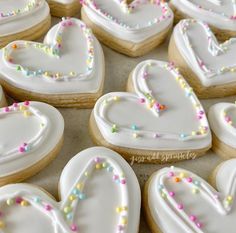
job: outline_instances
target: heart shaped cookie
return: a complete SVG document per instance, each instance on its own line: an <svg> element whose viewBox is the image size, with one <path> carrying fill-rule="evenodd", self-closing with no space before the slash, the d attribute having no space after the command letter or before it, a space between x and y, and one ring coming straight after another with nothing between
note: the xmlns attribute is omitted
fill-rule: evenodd
<svg viewBox="0 0 236 233"><path fill-rule="evenodd" d="M227 159L232 158L234 158L236 153L236 105L231 103L220 103L213 105L209 110L208 117L212 132L213 132L213 145L212 149L218 154Z"/></svg>
<svg viewBox="0 0 236 233"><path fill-rule="evenodd" d="M224 232L231 233L235 233L235 220L236 216L235 199L236 190L235 188L236 160L232 159L222 163L215 171L210 182L217 187L214 188L204 180L192 172L179 168L172 167L162 169L153 174L146 185L143 198L145 211L149 225L153 233L173 233L171 232L180 233L220 233Z"/></svg>
<svg viewBox="0 0 236 233"><path fill-rule="evenodd" d="M192 159L208 150L211 146L211 135L203 107L192 90L178 71L172 64L155 60L148 60L141 63L135 68L130 77L128 84L128 90L135 93L119 92L110 93L101 97L96 104L90 120L90 125L91 133L96 143L104 145L118 151L128 159L136 160L144 162L167 162L188 159Z"/></svg>
<svg viewBox="0 0 236 233"><path fill-rule="evenodd" d="M91 107L99 96L102 94L104 75L104 58L102 49L99 43L93 35L90 29L80 20L73 18L69 19L65 18L60 23L51 28L45 38L44 43L20 41L16 41L9 44L0 51L0 70L1 82L7 92L14 97L22 100L27 98L31 100L38 100L49 103L56 106L68 107L72 106L83 107Z"/></svg>
<svg viewBox="0 0 236 233"><path fill-rule="evenodd" d="M178 21L185 18L192 18L204 21L205 22L210 25L215 32L217 36L220 40L225 40L231 37L236 36L236 4L235 0L170 0L170 4L175 14L175 21L179 22Z"/></svg>
<svg viewBox="0 0 236 233"><path fill-rule="evenodd" d="M47 32L51 24L51 20L49 8L47 2L44 0L6 0L8 1L1 0L0 3L0 48L4 46L10 42L17 39L23 39L32 40L36 39L40 37Z"/></svg>
<svg viewBox="0 0 236 233"><path fill-rule="evenodd" d="M2 87L0 85L0 107L2 107L7 105L6 100Z"/></svg>
<svg viewBox="0 0 236 233"><path fill-rule="evenodd" d="M235 54L236 46L236 39L233 38L220 44L212 32L206 24L201 21L192 20L191 18L186 20L182 20L175 28L169 46L169 59L175 62L185 76L187 80L194 89L197 95L201 98L210 98L227 96L236 94L236 58Z"/></svg>
<svg viewBox="0 0 236 233"><path fill-rule="evenodd" d="M98 39L108 46L116 50L129 56L140 56L151 50L158 45L165 39L172 27L173 21L173 14L167 3L159 0L135 0L130 3L125 0L82 0L83 7L82 10L82 18L84 22L92 28Z"/></svg>
<svg viewBox="0 0 236 233"><path fill-rule="evenodd" d="M2 108L0 110L0 185L25 179L30 176L32 176L48 164L59 152L62 145L64 128L64 120L58 110L51 106L40 102L29 102L27 101L23 103L15 103L11 106Z"/></svg>
<svg viewBox="0 0 236 233"><path fill-rule="evenodd" d="M77 15L75 14L79 13L80 7L80 5L79 0L47 0L48 3L50 7L50 11L53 16L61 17Z"/></svg>
<svg viewBox="0 0 236 233"><path fill-rule="evenodd" d="M111 233L121 232L138 233L141 198L139 184L133 171L123 158L116 153L108 149L101 147L94 147L83 151L73 157L63 170L59 183L61 201L57 202L47 193L40 188L26 184L17 184L5 186L0 189L0 209L1 213L0 222L0 229L2 232L23 233L33 232L36 233L64 233L77 232L92 233L96 232ZM133 195L135 192L135 199Z"/></svg>

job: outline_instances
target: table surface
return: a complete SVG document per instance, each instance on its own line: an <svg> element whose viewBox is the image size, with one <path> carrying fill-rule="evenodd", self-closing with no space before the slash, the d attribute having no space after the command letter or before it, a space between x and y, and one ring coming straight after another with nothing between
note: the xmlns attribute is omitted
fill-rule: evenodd
<svg viewBox="0 0 236 233"><path fill-rule="evenodd" d="M46 168L33 177L25 181L26 182L38 185L49 192L57 198L58 196L58 182L63 168L70 159L79 152L90 147L95 146L90 137L88 130L88 122L91 111L91 109L59 109L65 120L65 139L63 147L57 158ZM115 91L125 91L126 82L129 74L136 65L140 62L147 59L156 59L168 61L167 52L168 40L167 38L166 42L151 52L142 57L136 58L130 58L114 51L103 45L102 45L104 52L106 65L105 80L104 93ZM194 172L207 180L213 169L223 160L211 151L210 151L202 157L194 160L175 163L174 166L178 166ZM141 188L142 189L145 182L153 172L165 166L171 166L171 164L164 165L144 164L134 164L132 166L139 180ZM236 98L233 96L229 98L205 100L201 101L206 111L207 111L210 106L218 102L226 101L227 102L234 102ZM140 233L149 233L150 231L147 226L141 213ZM61 19L53 18L53 24L57 23Z"/></svg>

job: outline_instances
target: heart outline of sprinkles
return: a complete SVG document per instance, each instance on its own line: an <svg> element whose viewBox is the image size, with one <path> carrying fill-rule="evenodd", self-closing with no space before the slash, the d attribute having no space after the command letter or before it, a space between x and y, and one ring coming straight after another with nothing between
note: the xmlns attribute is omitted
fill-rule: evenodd
<svg viewBox="0 0 236 233"><path fill-rule="evenodd" d="M182 188L187 189L188 187L193 195L201 195L203 199L204 197L212 203L213 207L219 215L225 216L230 213L233 207L234 202L235 190L233 187L235 184L236 171L234 171L233 175L230 179L231 186L227 192L227 194L223 194L214 189L210 184L193 173L183 169L177 168L172 166L172 167L164 169L160 173L156 178L155 182L155 186L156 192L161 201L161 203L165 209L171 212L171 216L177 219L179 222L184 223L183 227L185 230L185 232L204 232L203 228L207 226L202 222L203 220L194 213L190 212L190 210L186 211L185 204L177 199L178 195L181 195L179 190L175 192L173 188L165 184L166 181L171 182L171 185L187 185Z"/></svg>
<svg viewBox="0 0 236 233"><path fill-rule="evenodd" d="M94 156L88 161L84 168L78 176L67 194L65 199L61 200L61 202L57 202L50 198L49 197L50 201L46 201L38 195L36 195L27 190L22 190L6 195L1 195L0 199L0 203L5 203L7 206L7 208L14 208L15 204L24 207L33 206L51 219L53 223L54 233L65 232L79 232L79 226L75 222L75 214L78 209L79 203L86 199L86 194L84 191L86 184L87 180L96 172L100 172L104 171L110 174L113 182L120 187L121 196L120 205L114 210L118 216L118 221L117 226L118 232L126 232L126 228L128 223L128 194L126 177L124 175L123 171L117 161L108 157L98 156L100 157ZM4 214L4 211L0 211L1 215L0 220L2 228L0 226L0 233L5 233L4 229L7 229L7 215Z"/></svg>
<svg viewBox="0 0 236 233"><path fill-rule="evenodd" d="M111 134L127 133L132 138L142 137L153 139L166 139L173 140L186 141L196 139L206 138L209 132L209 127L205 112L202 106L194 93L192 89L187 83L181 75L178 69L174 67L173 63L162 62L154 60L147 61L138 64L143 67L141 69L141 75L131 76L133 77L132 82L135 90L134 94L128 92L114 93L110 93L104 96L95 106L94 110L94 114L96 117L97 124L99 125L108 132L108 129ZM113 104L119 103L120 101L127 100L139 103L144 106L153 113L155 117L164 117L166 111L168 111L168 107L161 103L153 96L152 91L147 85L148 73L148 69L153 66L157 66L159 68L164 69L171 73L171 77L173 77L177 83L192 103L194 111L196 111L196 120L200 121L199 129L194 129L190 132L170 133L172 132L157 132L141 129L135 124L129 128L120 126L116 123L109 120L106 116L106 111L108 111L108 107Z"/></svg>
<svg viewBox="0 0 236 233"><path fill-rule="evenodd" d="M236 64L233 64L229 66L223 66L216 70L209 68L204 60L197 55L188 36L188 29L190 28L191 24L197 24L201 26L206 34L206 35L208 39L208 52L214 57L220 56L222 54L227 54L228 49L229 51L229 46L233 44L236 44L236 38L232 38L220 44L214 34L206 23L192 19L188 19L180 22L180 31L182 35L183 40L185 43L190 55L192 61L193 60L194 61L194 65L196 65L204 75L207 79L211 79L216 78L217 75L221 75L227 73L236 73Z"/></svg>
<svg viewBox="0 0 236 233"><path fill-rule="evenodd" d="M47 80L54 82L60 81L83 80L87 78L93 71L94 63L94 42L91 30L86 26L83 22L68 18L63 18L57 31L52 44L44 44L35 42L21 41L16 41L9 44L3 49L3 59L6 66L12 69L23 73L26 78L29 77L41 77ZM60 52L63 45L63 33L71 27L76 27L74 26L80 27L86 39L87 47L87 52L88 56L86 62L86 73L78 73L71 71L67 74L61 74L58 72L53 72L40 69L38 70L31 70L18 64L13 64L14 61L11 55L14 51L14 50L27 48L30 47L37 49L46 54L56 59L60 59Z"/></svg>
<svg viewBox="0 0 236 233"><path fill-rule="evenodd" d="M0 164L2 162L8 162L18 158L19 155L26 154L39 147L42 143L42 139L46 134L47 136L48 128L48 121L49 121L48 117L44 115L37 109L31 106L29 101L25 101L25 102L20 104L16 103L15 103L11 106L3 108L0 112L0 119L7 117L7 115L12 114L22 114L22 116L27 118L32 116L37 117L40 121L40 129L38 133L29 141L23 143L16 148L11 149L11 150L1 154L0 160Z"/></svg>
<svg viewBox="0 0 236 233"><path fill-rule="evenodd" d="M236 103L235 101L235 105L234 107L230 106L229 106L222 110L221 117L223 121L226 125L228 127L230 127L232 133L235 134L236 134L236 127L234 124L233 126L233 121L232 117L230 117L227 113L231 110L235 109L236 107Z"/></svg>
<svg viewBox="0 0 236 233"><path fill-rule="evenodd" d="M32 13L38 9L38 8L42 6L44 2L41 0L30 0L25 6L25 7L19 9L15 9L6 13L0 12L0 24L5 23L9 21L18 17L24 16L30 13Z"/></svg>
<svg viewBox="0 0 236 233"><path fill-rule="evenodd" d="M214 14L216 14L224 19L226 16L230 19L232 20L236 20L236 2L233 0L231 0L231 4L233 12L233 14L231 15L227 15L223 12L220 12L214 11ZM195 4L194 3L189 1L190 0L180 0L184 3L182 4L191 4L189 5L193 7L197 7L197 8L205 11L211 13L213 12L212 9L209 9L201 5ZM217 6L222 7L223 3L222 5L222 0L206 0L212 4L215 4Z"/></svg>
<svg viewBox="0 0 236 233"><path fill-rule="evenodd" d="M160 6L162 9L162 14L159 18L155 18L147 23L147 25L143 28L154 26L152 25L157 24L172 17L172 13L171 12L168 8L168 4L159 0L137 0L131 1L133 2L129 4L128 5L127 0L112 0L116 3L121 7L122 11L126 14L131 14L135 12L135 8L139 7L140 4L144 4L149 3ZM99 8L95 1L93 0L81 0L81 4L85 6L89 7L100 14L101 17L111 20L112 23L117 25L127 30L136 31L140 30L140 25L136 25L135 27L132 27L114 17L110 14Z"/></svg>

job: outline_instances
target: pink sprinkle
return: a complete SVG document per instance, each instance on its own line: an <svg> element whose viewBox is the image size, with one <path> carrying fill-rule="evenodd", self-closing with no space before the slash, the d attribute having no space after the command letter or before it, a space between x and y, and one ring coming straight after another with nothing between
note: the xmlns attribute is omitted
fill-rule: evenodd
<svg viewBox="0 0 236 233"><path fill-rule="evenodd" d="M95 163L99 163L101 161L99 157L96 157L94 160Z"/></svg>
<svg viewBox="0 0 236 233"><path fill-rule="evenodd" d="M20 203L24 200L20 197L16 197L15 201L17 205L18 204L22 204Z"/></svg>
<svg viewBox="0 0 236 233"><path fill-rule="evenodd" d="M193 180L191 177L188 177L187 180L190 184Z"/></svg>
<svg viewBox="0 0 236 233"><path fill-rule="evenodd" d="M25 101L24 104L26 106L28 106L30 104L29 101Z"/></svg>
<svg viewBox="0 0 236 233"><path fill-rule="evenodd" d="M184 207L183 204L178 204L178 207L177 205L178 209L183 210Z"/></svg>
<svg viewBox="0 0 236 233"><path fill-rule="evenodd" d="M78 228L77 227L75 224L72 224L70 228L71 230L75 232L75 230L76 232Z"/></svg>
<svg viewBox="0 0 236 233"><path fill-rule="evenodd" d="M13 103L13 107L16 108L18 107L18 103Z"/></svg>
<svg viewBox="0 0 236 233"><path fill-rule="evenodd" d="M173 177L174 176L174 172L169 172L168 175L168 177Z"/></svg>
<svg viewBox="0 0 236 233"><path fill-rule="evenodd" d="M25 148L22 146L19 147L19 152L22 153L26 152L25 151Z"/></svg>
<svg viewBox="0 0 236 233"><path fill-rule="evenodd" d="M190 217L191 221L195 222L197 218L196 217L195 215L191 215Z"/></svg>
<svg viewBox="0 0 236 233"><path fill-rule="evenodd" d="M45 208L47 211L51 211L52 209L52 208L48 203L46 206L45 204Z"/></svg>
<svg viewBox="0 0 236 233"><path fill-rule="evenodd" d="M5 112L9 112L10 111L9 107L5 107L4 110Z"/></svg>
<svg viewBox="0 0 236 233"><path fill-rule="evenodd" d="M198 228L202 228L202 223L199 222L197 223L196 224Z"/></svg>
<svg viewBox="0 0 236 233"><path fill-rule="evenodd" d="M126 184L126 180L124 179L123 179L119 182L122 184Z"/></svg>
<svg viewBox="0 0 236 233"><path fill-rule="evenodd" d="M140 98L140 103L145 103L145 99L144 98Z"/></svg>
<svg viewBox="0 0 236 233"><path fill-rule="evenodd" d="M113 180L117 180L118 179L118 175L114 175L113 178Z"/></svg>
<svg viewBox="0 0 236 233"><path fill-rule="evenodd" d="M171 191L170 190L169 194L171 197L175 196L175 192Z"/></svg>

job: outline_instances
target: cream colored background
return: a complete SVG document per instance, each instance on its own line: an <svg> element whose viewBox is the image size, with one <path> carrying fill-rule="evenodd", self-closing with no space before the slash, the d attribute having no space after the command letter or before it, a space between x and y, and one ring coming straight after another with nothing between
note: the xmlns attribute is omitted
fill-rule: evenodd
<svg viewBox="0 0 236 233"><path fill-rule="evenodd" d="M58 183L61 172L66 163L75 155L82 150L94 146L89 135L88 128L88 122L91 110L70 109L59 109L65 120L65 141L61 152L55 160L45 169L35 176L25 181L27 182L38 185L57 197ZM104 93L115 91L124 91L125 89L127 79L129 74L138 63L146 59L158 59L168 61L167 52L168 40L167 42L143 57L137 58L130 58L113 51L105 46L103 46L106 62L106 67L105 86ZM210 150L206 155L195 160L176 163L175 165L190 170L207 179L211 172L222 160ZM146 165L136 164L132 166L140 182L141 187L142 189L144 183L153 172L164 166L169 166L171 165ZM221 101L234 102L236 98L235 96L230 98L206 100L202 101L203 104L206 110L213 104ZM141 217L140 233L146 233L150 232L143 219L143 217ZM59 19L54 18L53 21L54 25Z"/></svg>

